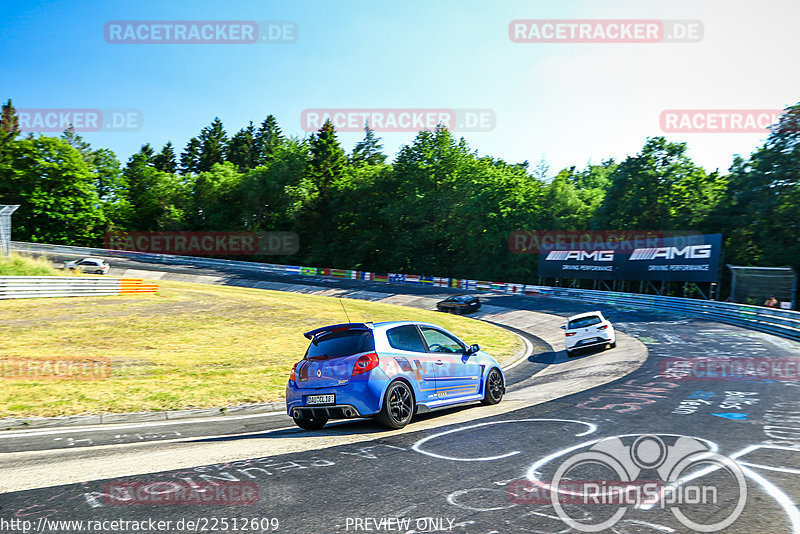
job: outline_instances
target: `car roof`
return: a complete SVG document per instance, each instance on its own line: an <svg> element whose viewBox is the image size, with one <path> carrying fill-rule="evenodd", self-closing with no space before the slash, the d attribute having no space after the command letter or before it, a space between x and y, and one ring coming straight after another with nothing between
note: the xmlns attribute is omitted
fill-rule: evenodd
<svg viewBox="0 0 800 534"><path fill-rule="evenodd" d="M430 323L414 321L387 321L383 322L373 323L368 322L364 323L344 323L325 326L306 332L302 335L308 339L311 339L320 334L341 330L372 330L378 332L382 332L394 327L408 325L414 325L427 326L440 329L444 329L443 327Z"/></svg>
<svg viewBox="0 0 800 534"><path fill-rule="evenodd" d="M386 330L397 326L410 325L414 325L427 326L440 329L444 328L440 326L435 324L425 322L413 321L387 321L385 322L379 322L374 324L375 330Z"/></svg>
<svg viewBox="0 0 800 534"><path fill-rule="evenodd" d="M87 257L75 261L82 261L91 260L101 262L105 261L104 260L100 258L94 257Z"/></svg>
<svg viewBox="0 0 800 534"><path fill-rule="evenodd" d="M593 316L600 316L601 318L605 318L604 317L600 311L593 311L591 312L587 312L571 316L566 319L571 322L571 321L586 317Z"/></svg>

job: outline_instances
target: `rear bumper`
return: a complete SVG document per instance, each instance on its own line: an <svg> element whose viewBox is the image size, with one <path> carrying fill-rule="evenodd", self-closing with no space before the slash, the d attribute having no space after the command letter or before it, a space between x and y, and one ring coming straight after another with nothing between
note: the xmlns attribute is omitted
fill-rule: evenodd
<svg viewBox="0 0 800 534"><path fill-rule="evenodd" d="M305 413L325 415L330 419L338 419L370 416L380 411L384 386L379 381L365 380L351 380L349 384L344 386L324 388L308 388L300 389L293 381L288 381L286 389L286 404L287 414L293 418L295 410ZM305 400L308 395L320 395L323 394L335 394L335 405L307 405Z"/></svg>
<svg viewBox="0 0 800 534"><path fill-rule="evenodd" d="M565 348L568 350L573 350L578 349L615 342L615 335L599 334L590 338L579 339L573 342L567 341L565 343Z"/></svg>
<svg viewBox="0 0 800 534"><path fill-rule="evenodd" d="M331 406L317 406L311 407L309 406L295 407L293 409L292 417L296 412L311 417L317 417L324 416L330 419L341 419L358 417L362 417L357 408L351 405L335 405Z"/></svg>

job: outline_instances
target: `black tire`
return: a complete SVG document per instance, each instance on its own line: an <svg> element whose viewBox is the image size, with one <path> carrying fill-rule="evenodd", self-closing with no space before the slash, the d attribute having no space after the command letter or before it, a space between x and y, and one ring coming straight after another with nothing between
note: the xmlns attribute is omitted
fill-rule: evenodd
<svg viewBox="0 0 800 534"><path fill-rule="evenodd" d="M381 425L390 429L400 429L406 426L411 420L413 416L415 404L413 393L408 385L401 381L397 381L390 384L385 394L382 410L374 417Z"/></svg>
<svg viewBox="0 0 800 534"><path fill-rule="evenodd" d="M296 425L301 428L306 430L313 431L322 429L328 421L328 417L326 416L309 417L295 410L293 419Z"/></svg>
<svg viewBox="0 0 800 534"><path fill-rule="evenodd" d="M574 350L566 350L567 357L572 357L574 354Z"/></svg>
<svg viewBox="0 0 800 534"><path fill-rule="evenodd" d="M484 398L481 402L486 405L493 405L497 404L502 400L505 390L501 373L497 368L492 368L487 376Z"/></svg>
<svg viewBox="0 0 800 534"><path fill-rule="evenodd" d="M614 349L612 348L616 348L616 341L613 341L615 342L609 344L609 348Z"/></svg>

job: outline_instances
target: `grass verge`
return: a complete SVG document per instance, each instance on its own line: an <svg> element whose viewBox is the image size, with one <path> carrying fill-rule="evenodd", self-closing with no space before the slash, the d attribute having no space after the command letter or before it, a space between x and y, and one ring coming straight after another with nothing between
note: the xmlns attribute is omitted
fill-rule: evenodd
<svg viewBox="0 0 800 534"><path fill-rule="evenodd" d="M158 294L109 297L27 299L0 301L0 356L20 360L44 360L62 358L110 358L112 374L104 380L29 380L0 378L0 416L46 416L164 410L223 406L280 400L292 365L303 356L307 343L301 332L327 324L346 322L339 300L327 297L243 288L160 281ZM356 300L344 300L351 321L418 320L436 323L450 330L469 343L478 343L501 361L520 349L518 337L496 326L466 318L400 306Z"/></svg>
<svg viewBox="0 0 800 534"><path fill-rule="evenodd" d="M69 274L56 269L50 261L43 257L38 257L25 255L12 252L7 258L0 255L0 276L64 276Z"/></svg>

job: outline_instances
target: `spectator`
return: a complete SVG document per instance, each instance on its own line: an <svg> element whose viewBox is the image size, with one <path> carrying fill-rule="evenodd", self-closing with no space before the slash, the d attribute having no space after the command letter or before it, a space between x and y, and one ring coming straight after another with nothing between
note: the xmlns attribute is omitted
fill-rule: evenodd
<svg viewBox="0 0 800 534"><path fill-rule="evenodd" d="M764 303L764 307L774 308L778 307L778 300L773 296L769 297Z"/></svg>

